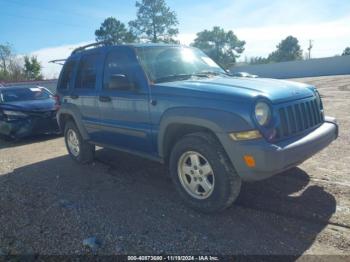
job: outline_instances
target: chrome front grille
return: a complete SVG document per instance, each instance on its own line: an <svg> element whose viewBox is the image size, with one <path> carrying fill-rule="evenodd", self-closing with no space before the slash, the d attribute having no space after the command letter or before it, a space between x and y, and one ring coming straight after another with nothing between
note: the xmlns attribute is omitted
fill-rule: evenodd
<svg viewBox="0 0 350 262"><path fill-rule="evenodd" d="M318 126L324 122L324 118L323 111L318 104L316 98L304 100L291 104L283 105L277 109L277 116L279 119L279 124L276 129L277 133L275 138L278 139L288 138L289 137L303 132L309 129L312 129Z"/></svg>

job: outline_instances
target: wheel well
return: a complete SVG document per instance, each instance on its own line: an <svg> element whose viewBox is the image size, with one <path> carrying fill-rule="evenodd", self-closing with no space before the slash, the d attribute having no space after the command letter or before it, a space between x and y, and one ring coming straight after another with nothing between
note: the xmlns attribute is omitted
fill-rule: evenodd
<svg viewBox="0 0 350 262"><path fill-rule="evenodd" d="M178 141L183 137L186 135L193 133L202 132L210 133L213 137L217 138L214 132L207 128L200 126L193 125L187 124L171 124L166 129L163 141L163 155L165 162L168 162L170 155L172 149L176 143Z"/></svg>
<svg viewBox="0 0 350 262"><path fill-rule="evenodd" d="M75 122L73 117L69 114L61 114L59 118L59 125L62 132L64 132L65 126L67 122L71 120L71 121Z"/></svg>

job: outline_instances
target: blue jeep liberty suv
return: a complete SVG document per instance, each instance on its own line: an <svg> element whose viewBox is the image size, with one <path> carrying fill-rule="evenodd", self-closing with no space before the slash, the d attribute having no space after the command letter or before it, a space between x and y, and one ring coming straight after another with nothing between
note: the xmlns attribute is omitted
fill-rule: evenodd
<svg viewBox="0 0 350 262"><path fill-rule="evenodd" d="M179 194L188 205L200 211L211 212L223 210L232 204L239 194L242 181L253 181L262 180L298 165L330 144L338 135L338 127L335 119L324 115L323 107L320 95L315 87L304 84L272 79L235 77L230 75L200 50L179 45L147 44L108 46L97 43L76 49L66 61L60 75L57 90L61 105L57 117L60 128L64 132L67 149L72 158L81 163L90 163L93 159L96 145L123 151L152 159L168 165L171 177Z"/></svg>

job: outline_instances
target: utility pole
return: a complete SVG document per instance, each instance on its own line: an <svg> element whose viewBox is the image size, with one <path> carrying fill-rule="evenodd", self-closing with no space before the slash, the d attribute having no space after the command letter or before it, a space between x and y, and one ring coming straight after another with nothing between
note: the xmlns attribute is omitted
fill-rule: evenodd
<svg viewBox="0 0 350 262"><path fill-rule="evenodd" d="M313 40L309 40L308 55L308 59L311 59L311 51L313 47Z"/></svg>

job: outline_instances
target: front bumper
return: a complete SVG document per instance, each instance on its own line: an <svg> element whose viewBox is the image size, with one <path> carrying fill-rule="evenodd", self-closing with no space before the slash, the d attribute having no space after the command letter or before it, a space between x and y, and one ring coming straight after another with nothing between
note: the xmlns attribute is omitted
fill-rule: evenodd
<svg viewBox="0 0 350 262"><path fill-rule="evenodd" d="M17 138L21 138L36 134L57 133L59 130L56 117L48 118L30 117L32 118L27 118L9 121L5 120L0 120L0 134L8 137Z"/></svg>
<svg viewBox="0 0 350 262"><path fill-rule="evenodd" d="M237 172L242 178L245 181L255 181L262 180L289 169L298 165L326 147L338 137L338 126L336 121L334 118L326 117L326 121L322 125L305 136L293 138L274 144L269 143L263 139L240 142L231 141L227 140L224 146ZM243 156L246 155L254 156L256 166L251 168L246 165Z"/></svg>

